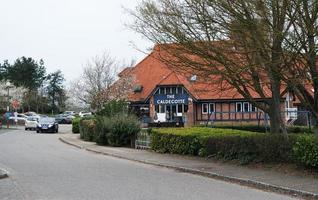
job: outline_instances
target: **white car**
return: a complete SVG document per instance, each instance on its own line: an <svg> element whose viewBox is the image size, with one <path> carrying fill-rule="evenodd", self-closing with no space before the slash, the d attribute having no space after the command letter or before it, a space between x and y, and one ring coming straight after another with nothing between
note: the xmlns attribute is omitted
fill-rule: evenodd
<svg viewBox="0 0 318 200"><path fill-rule="evenodd" d="M18 122L20 121L25 122L28 117L27 115L21 114L17 114L16 118L15 116L13 116L9 117L9 120L12 120Z"/></svg>
<svg viewBox="0 0 318 200"><path fill-rule="evenodd" d="M80 112L79 115L81 117L90 116L93 114L90 112Z"/></svg>
<svg viewBox="0 0 318 200"><path fill-rule="evenodd" d="M25 122L25 130L36 130L38 124L39 118L38 118L35 116L31 116L27 118Z"/></svg>

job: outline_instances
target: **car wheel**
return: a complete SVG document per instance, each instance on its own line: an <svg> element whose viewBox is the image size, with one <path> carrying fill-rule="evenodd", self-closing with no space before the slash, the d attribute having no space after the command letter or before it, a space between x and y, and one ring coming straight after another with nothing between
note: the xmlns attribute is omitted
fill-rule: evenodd
<svg viewBox="0 0 318 200"><path fill-rule="evenodd" d="M59 132L57 128L55 132L58 133Z"/></svg>
<svg viewBox="0 0 318 200"><path fill-rule="evenodd" d="M29 129L25 128L25 132L26 131Z"/></svg>
<svg viewBox="0 0 318 200"><path fill-rule="evenodd" d="M39 130L35 131L38 133L39 133Z"/></svg>

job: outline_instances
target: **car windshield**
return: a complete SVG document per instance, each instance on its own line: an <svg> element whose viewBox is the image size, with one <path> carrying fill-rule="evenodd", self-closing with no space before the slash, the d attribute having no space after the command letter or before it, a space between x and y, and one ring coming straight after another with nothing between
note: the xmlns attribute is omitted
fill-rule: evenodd
<svg viewBox="0 0 318 200"><path fill-rule="evenodd" d="M41 123L54 123L55 121L55 119L54 118L50 118L46 117L47 118L42 118L38 121Z"/></svg>

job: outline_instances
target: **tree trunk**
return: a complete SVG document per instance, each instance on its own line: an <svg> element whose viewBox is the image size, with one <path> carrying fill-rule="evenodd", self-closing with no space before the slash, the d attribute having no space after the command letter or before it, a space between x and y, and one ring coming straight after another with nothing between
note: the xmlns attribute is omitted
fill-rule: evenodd
<svg viewBox="0 0 318 200"><path fill-rule="evenodd" d="M283 118L282 119L281 106L281 102L280 87L280 83L281 82L273 80L275 81L272 81L272 97L270 105L270 110L268 114L269 114L270 120L270 132L273 134L281 134L279 133L287 134L287 133Z"/></svg>

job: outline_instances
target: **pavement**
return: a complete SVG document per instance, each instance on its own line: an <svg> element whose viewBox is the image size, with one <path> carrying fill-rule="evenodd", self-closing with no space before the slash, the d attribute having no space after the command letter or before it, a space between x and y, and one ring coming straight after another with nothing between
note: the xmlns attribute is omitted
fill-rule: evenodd
<svg viewBox="0 0 318 200"><path fill-rule="evenodd" d="M84 149L88 151L106 155L137 162L163 167L169 168L181 171L204 176L216 179L233 182L238 184L252 187L260 189L308 199L318 199L318 177L314 177L290 174L283 173L264 169L255 169L242 166L213 161L198 157L194 157L166 154L160 154L145 150L139 150L128 148L124 148L99 146L92 142L81 141L78 134L66 134L58 138L63 142L81 149Z"/></svg>
<svg viewBox="0 0 318 200"><path fill-rule="evenodd" d="M291 196L273 193L223 181L187 173L183 173L177 170L170 169L103 155L70 146L61 142L58 138L69 136L65 133L71 126L61 127L61 134L38 134L33 131L15 130L0 135L0 167L6 169L10 172L8 178L0 180L0 200L85 200L89 199L96 200L163 200L209 200L213 199L220 200L292 200L297 198Z"/></svg>

